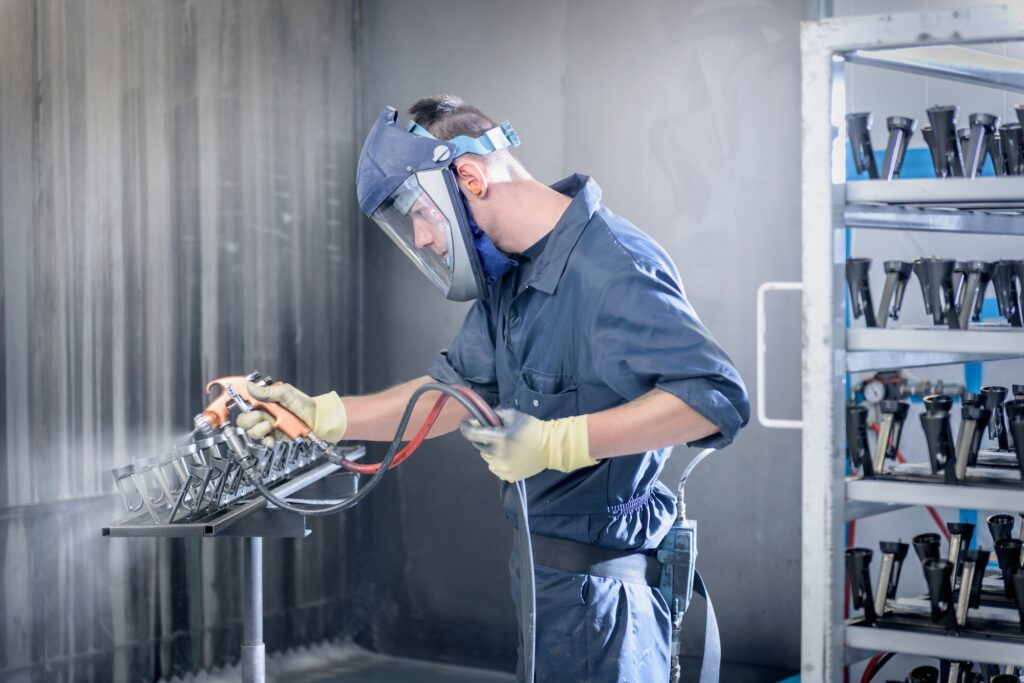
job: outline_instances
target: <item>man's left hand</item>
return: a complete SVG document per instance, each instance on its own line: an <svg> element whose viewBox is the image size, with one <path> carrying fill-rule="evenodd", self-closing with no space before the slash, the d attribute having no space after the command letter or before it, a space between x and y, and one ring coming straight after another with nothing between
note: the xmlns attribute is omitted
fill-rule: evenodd
<svg viewBox="0 0 1024 683"><path fill-rule="evenodd" d="M599 463L589 455L587 421L587 415L544 421L512 409L504 408L496 411L504 426L499 427L484 426L475 420L464 421L461 426L461 434L479 449L490 470L503 481L512 482L527 478L547 469L569 472Z"/></svg>

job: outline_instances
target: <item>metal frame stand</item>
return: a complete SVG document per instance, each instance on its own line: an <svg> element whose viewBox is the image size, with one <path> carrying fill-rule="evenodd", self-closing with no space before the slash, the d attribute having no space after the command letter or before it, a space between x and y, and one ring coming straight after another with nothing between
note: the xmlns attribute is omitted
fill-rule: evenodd
<svg viewBox="0 0 1024 683"><path fill-rule="evenodd" d="M243 585L243 640L241 658L242 681L246 683L265 683L265 645L263 641L263 585L262 576L263 538L258 536L243 538L244 554Z"/></svg>
<svg viewBox="0 0 1024 683"><path fill-rule="evenodd" d="M243 635L240 665L243 683L266 683L265 646L263 639L263 538L304 538L312 532L306 525L307 518L269 505L259 493L254 492L244 499L191 522L155 524L147 511L119 521L102 529L102 535L110 537L186 537L241 538L244 552L242 585ZM326 503L353 496L358 489L358 475L341 470L336 464L321 459L269 488L278 496L287 499L302 490L304 498ZM359 460L365 453L365 447L359 446L342 449L347 460Z"/></svg>

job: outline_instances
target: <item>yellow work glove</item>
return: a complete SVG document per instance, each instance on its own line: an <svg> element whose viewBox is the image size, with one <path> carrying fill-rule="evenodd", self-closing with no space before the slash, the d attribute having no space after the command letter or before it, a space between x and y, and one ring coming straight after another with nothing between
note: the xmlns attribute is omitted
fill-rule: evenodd
<svg viewBox="0 0 1024 683"><path fill-rule="evenodd" d="M463 436L477 447L492 473L504 481L512 482L527 478L547 469L569 472L598 464L589 454L587 423L587 415L544 421L512 409L503 408L495 411L503 423L502 427L483 426L476 420L464 421L460 428Z"/></svg>
<svg viewBox="0 0 1024 683"><path fill-rule="evenodd" d="M261 401L278 403L305 423L319 436L326 441L332 443L342 439L347 429L347 415L343 403L336 392L311 397L288 384L280 383L269 386L262 386L249 382L247 389L252 397ZM236 421L237 426L245 430L251 440L261 442L268 447L273 447L276 437L271 434L275 419L264 411L254 410L239 415Z"/></svg>

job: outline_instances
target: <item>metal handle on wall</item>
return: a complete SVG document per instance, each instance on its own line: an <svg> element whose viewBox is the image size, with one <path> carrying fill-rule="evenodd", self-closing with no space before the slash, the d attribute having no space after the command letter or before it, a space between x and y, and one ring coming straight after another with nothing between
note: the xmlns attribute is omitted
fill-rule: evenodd
<svg viewBox="0 0 1024 683"><path fill-rule="evenodd" d="M757 348L756 352L757 412L758 421L766 428L787 429L803 429L803 420L776 419L768 417L766 413L766 403L765 398L766 392L765 369L766 345L766 321L765 306L766 294L770 291L803 291L803 282L768 282L762 284L757 290L756 311L756 340Z"/></svg>

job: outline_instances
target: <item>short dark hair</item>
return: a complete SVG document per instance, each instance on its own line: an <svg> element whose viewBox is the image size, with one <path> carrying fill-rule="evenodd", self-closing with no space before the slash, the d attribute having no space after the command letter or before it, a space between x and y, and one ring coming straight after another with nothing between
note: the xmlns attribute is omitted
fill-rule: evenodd
<svg viewBox="0 0 1024 683"><path fill-rule="evenodd" d="M425 128L438 139L449 140L460 135L476 137L497 126L497 123L478 109L455 96L442 94L420 98L413 103L409 110L409 114L417 123Z"/></svg>

